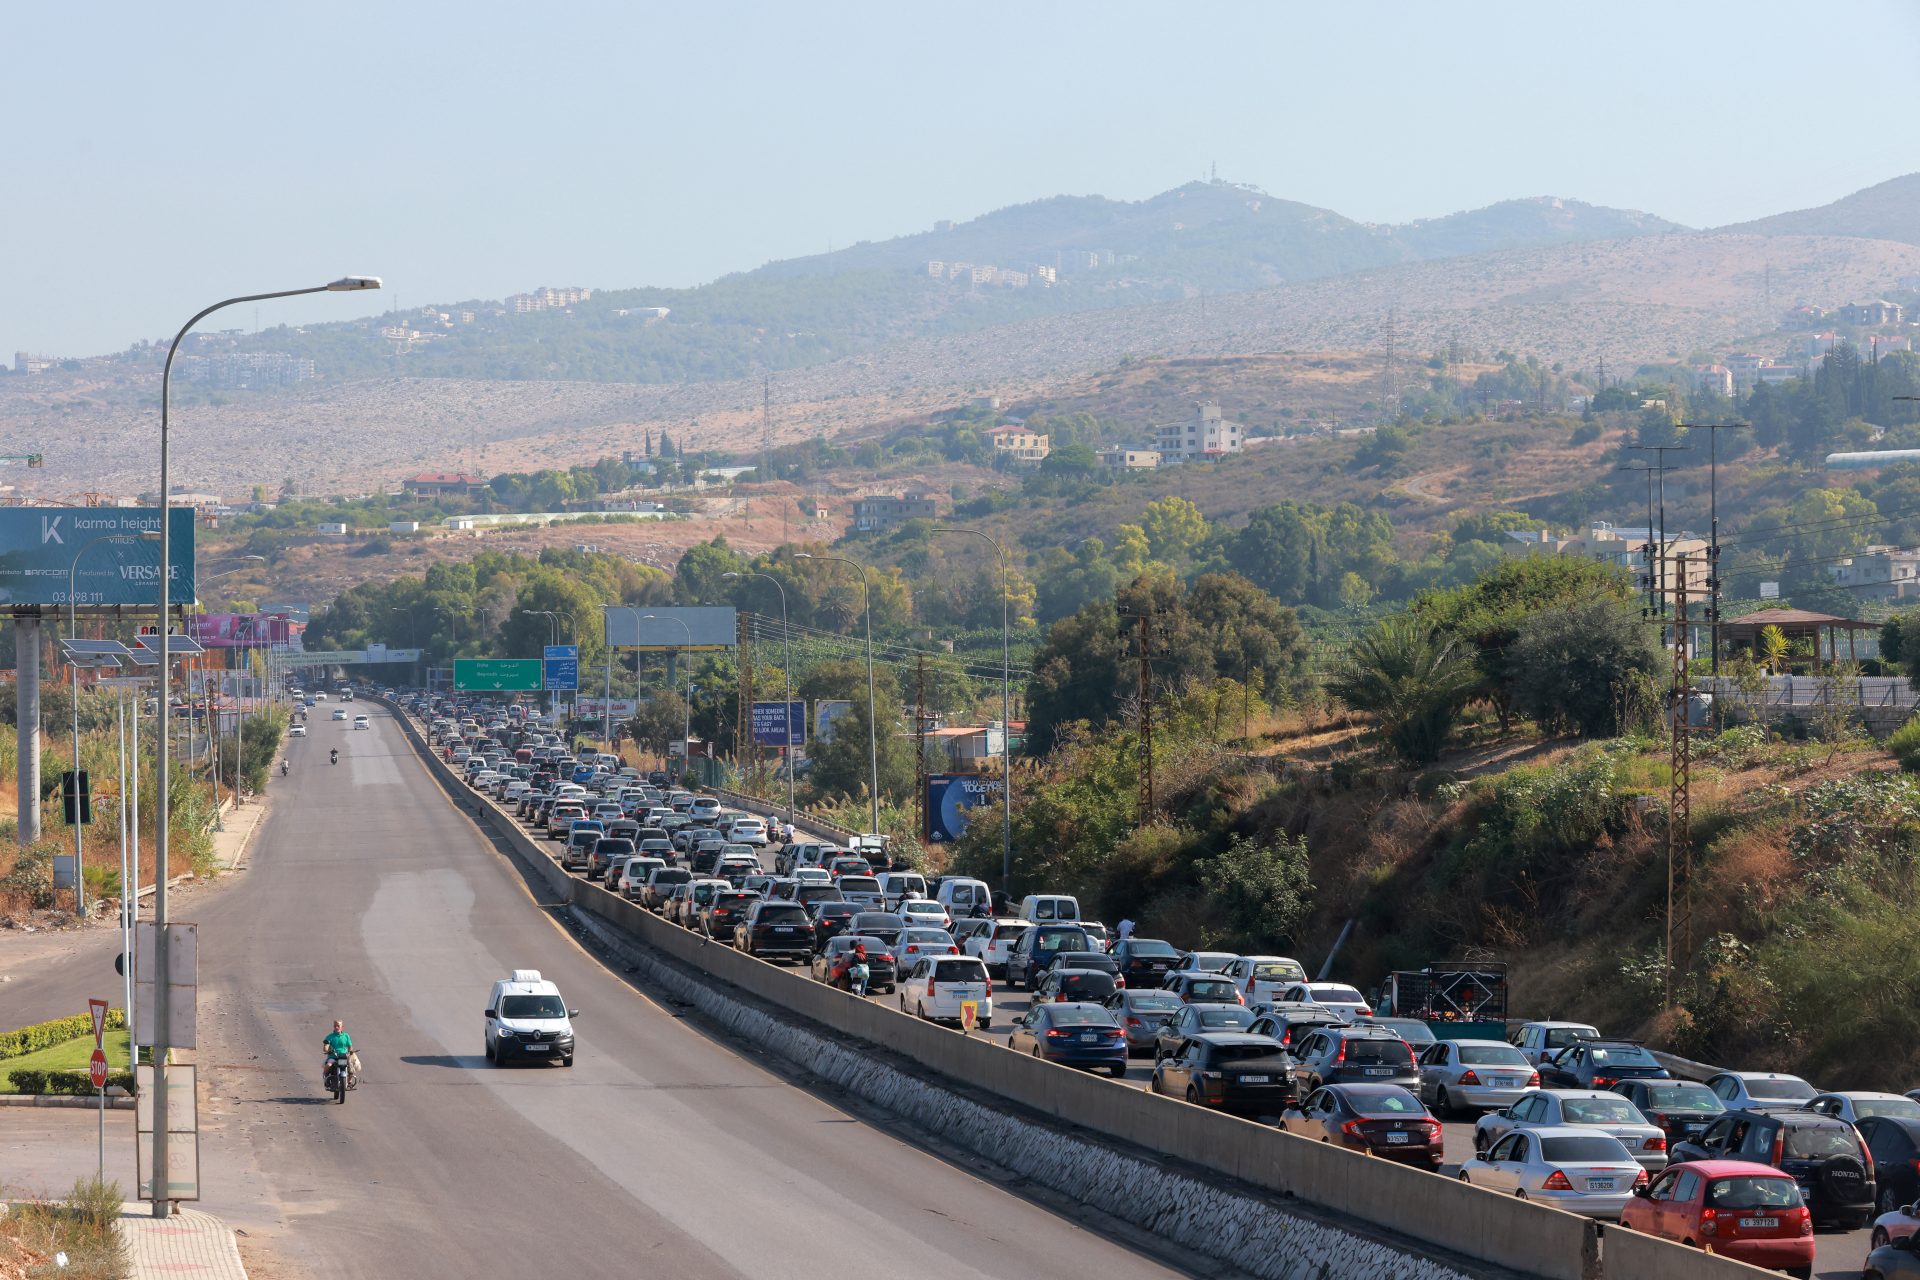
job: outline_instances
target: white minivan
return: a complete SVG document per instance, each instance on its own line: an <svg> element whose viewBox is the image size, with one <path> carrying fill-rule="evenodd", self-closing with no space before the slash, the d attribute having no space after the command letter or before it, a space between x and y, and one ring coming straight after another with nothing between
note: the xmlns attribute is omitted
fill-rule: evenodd
<svg viewBox="0 0 1920 1280"><path fill-rule="evenodd" d="M941 882L934 897L956 917L992 914L991 891L984 881L960 877L949 877Z"/></svg>
<svg viewBox="0 0 1920 1280"><path fill-rule="evenodd" d="M877 876L888 910L896 910L900 903L908 899L923 899L929 896L924 876L917 872L883 872ZM949 915L964 915L964 912L954 912L949 905Z"/></svg>
<svg viewBox="0 0 1920 1280"><path fill-rule="evenodd" d="M544 980L539 970L514 970L509 978L494 982L485 1011L485 1056L499 1066L514 1060L557 1060L567 1067L574 1065L575 1038L571 1021L580 1011L567 1008L555 984Z"/></svg>
<svg viewBox="0 0 1920 1280"><path fill-rule="evenodd" d="M921 958L899 980L898 997L900 1009L925 1020L962 1022L964 1002L976 1002L976 1029L989 1030L992 1022L992 985L983 962L976 957L947 955Z"/></svg>
<svg viewBox="0 0 1920 1280"><path fill-rule="evenodd" d="M1079 921L1080 908L1076 897L1071 895L1043 894L1026 896L1023 900L1019 914L1021 919L1032 923L1065 922Z"/></svg>

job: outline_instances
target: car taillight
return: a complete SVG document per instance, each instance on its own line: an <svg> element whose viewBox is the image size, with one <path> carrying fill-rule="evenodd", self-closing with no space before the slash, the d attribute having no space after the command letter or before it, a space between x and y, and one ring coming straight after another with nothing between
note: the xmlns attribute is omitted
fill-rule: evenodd
<svg viewBox="0 0 1920 1280"><path fill-rule="evenodd" d="M959 948L956 946L949 946L949 954L960 954Z"/></svg>
<svg viewBox="0 0 1920 1280"><path fill-rule="evenodd" d="M1236 988L1235 994L1236 998L1236 1002L1240 1005L1244 1006L1245 1002L1244 998Z"/></svg>
<svg viewBox="0 0 1920 1280"><path fill-rule="evenodd" d="M1784 1141L1784 1128L1776 1132L1771 1152L1770 1163L1777 1167L1779 1166L1783 1157Z"/></svg>
<svg viewBox="0 0 1920 1280"><path fill-rule="evenodd" d="M1668 1148L1664 1135L1656 1135L1646 1139L1643 1145L1643 1150L1650 1151L1664 1151Z"/></svg>
<svg viewBox="0 0 1920 1280"><path fill-rule="evenodd" d="M1556 1170L1547 1177L1543 1184L1543 1189L1557 1191L1569 1191L1573 1190L1571 1183L1563 1171Z"/></svg>
<svg viewBox="0 0 1920 1280"><path fill-rule="evenodd" d="M1054 998L1054 1002L1069 1002L1070 998L1067 992L1063 991L1056 994Z"/></svg>
<svg viewBox="0 0 1920 1280"><path fill-rule="evenodd" d="M1126 982L1124 976L1116 976L1115 980L1117 989L1126 989Z"/></svg>
<svg viewBox="0 0 1920 1280"><path fill-rule="evenodd" d="M1633 1187L1638 1188L1647 1185L1650 1181L1648 1173L1643 1169L1637 1175Z"/></svg>
<svg viewBox="0 0 1920 1280"><path fill-rule="evenodd" d="M1336 1065L1343 1063L1345 1058L1346 1043L1343 1039L1339 1045L1335 1061Z"/></svg>
<svg viewBox="0 0 1920 1280"><path fill-rule="evenodd" d="M1860 1151L1860 1155L1868 1178L1875 1178L1875 1162L1864 1140L1856 1133L1856 1141Z"/></svg>
<svg viewBox="0 0 1920 1280"><path fill-rule="evenodd" d="M1437 1144L1443 1142L1443 1129L1441 1123L1430 1120L1425 1123L1429 1144Z"/></svg>
<svg viewBox="0 0 1920 1280"><path fill-rule="evenodd" d="M1359 1016L1372 1016L1373 1012L1371 1008L1363 1004L1357 1007Z"/></svg>
<svg viewBox="0 0 1920 1280"><path fill-rule="evenodd" d="M1472 1086L1477 1086L1481 1083L1476 1074L1473 1070L1469 1069L1463 1073L1458 1083L1461 1087Z"/></svg>
<svg viewBox="0 0 1920 1280"><path fill-rule="evenodd" d="M1126 1019L1126 1025L1130 1027L1143 1027L1141 1020L1129 1015ZM1920 1164L1920 1162L1915 1163Z"/></svg>
<svg viewBox="0 0 1920 1280"><path fill-rule="evenodd" d="M1804 1208L1789 1211L1800 1219L1800 1228L1799 1235L1804 1236L1811 1236L1813 1232L1813 1225L1810 1211Z"/></svg>
<svg viewBox="0 0 1920 1280"><path fill-rule="evenodd" d="M936 992L935 984L934 980L930 977L927 986L925 994L929 997L935 996Z"/></svg>
<svg viewBox="0 0 1920 1280"><path fill-rule="evenodd" d="M1595 1088L1600 1089L1608 1088L1617 1083L1617 1077L1609 1077L1595 1074L1593 1083Z"/></svg>
<svg viewBox="0 0 1920 1280"><path fill-rule="evenodd" d="M1343 1123L1341 1127L1344 1134L1350 1137L1364 1139L1365 1135L1362 1120L1350 1120Z"/></svg>
<svg viewBox="0 0 1920 1280"><path fill-rule="evenodd" d="M1703 1235L1715 1235L1718 1230L1717 1211L1711 1208L1705 1208L1701 1211L1700 1228Z"/></svg>
<svg viewBox="0 0 1920 1280"><path fill-rule="evenodd" d="M1541 1078L1538 1071L1534 1070L1530 1074L1526 1087L1532 1088L1539 1087Z"/></svg>
<svg viewBox="0 0 1920 1280"><path fill-rule="evenodd" d="M1049 1029L1046 1033L1048 1037L1066 1037L1071 1034L1069 1031L1061 1029Z"/></svg>
<svg viewBox="0 0 1920 1280"><path fill-rule="evenodd" d="M994 992L990 978L986 981L985 988L985 994L990 998Z"/></svg>

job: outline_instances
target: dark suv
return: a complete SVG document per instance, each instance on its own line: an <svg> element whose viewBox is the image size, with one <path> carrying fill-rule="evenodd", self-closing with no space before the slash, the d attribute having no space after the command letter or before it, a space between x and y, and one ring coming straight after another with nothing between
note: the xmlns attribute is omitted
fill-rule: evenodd
<svg viewBox="0 0 1920 1280"><path fill-rule="evenodd" d="M1208 1032L1188 1038L1177 1052L1155 1064L1151 1091L1251 1119L1279 1115L1294 1101L1288 1056L1273 1038L1237 1032Z"/></svg>
<svg viewBox="0 0 1920 1280"><path fill-rule="evenodd" d="M1613 1090L1627 1098L1649 1122L1665 1130L1671 1143L1697 1137L1725 1110L1721 1100L1702 1084L1687 1081L1635 1079L1620 1082Z"/></svg>
<svg viewBox="0 0 1920 1280"><path fill-rule="evenodd" d="M1291 1052L1297 1060L1293 1069L1295 1089L1301 1097L1327 1085L1344 1084L1391 1084L1417 1092L1420 1086L1420 1077L1411 1047L1387 1028L1341 1024L1319 1028L1296 1042Z"/></svg>
<svg viewBox="0 0 1920 1280"><path fill-rule="evenodd" d="M1626 1040L1581 1039L1549 1061L1539 1063L1542 1088L1611 1089L1624 1079L1672 1079L1670 1073L1639 1043Z"/></svg>
<svg viewBox="0 0 1920 1280"><path fill-rule="evenodd" d="M1036 924L1020 937L1009 957L1007 965L1007 983L1013 990L1024 986L1032 988L1060 951L1083 952L1094 950L1089 935L1075 924Z"/></svg>
<svg viewBox="0 0 1920 1280"><path fill-rule="evenodd" d="M1876 1185L1867 1150L1859 1134L1845 1121L1809 1112L1782 1110L1733 1110L1717 1118L1699 1138L1685 1140L1670 1147L1669 1164L1706 1159L1744 1160L1776 1167L1794 1177L1815 1221L1835 1221L1851 1229L1864 1225L1875 1211Z"/></svg>
<svg viewBox="0 0 1920 1280"><path fill-rule="evenodd" d="M734 946L747 954L764 958L783 957L795 960L807 960L814 952L815 934L805 909L796 903L782 900L767 900L754 903L734 932Z"/></svg>
<svg viewBox="0 0 1920 1280"><path fill-rule="evenodd" d="M1127 938L1116 943L1111 954L1121 973L1131 987L1160 986L1166 973L1180 961L1182 953L1167 942L1157 939Z"/></svg>

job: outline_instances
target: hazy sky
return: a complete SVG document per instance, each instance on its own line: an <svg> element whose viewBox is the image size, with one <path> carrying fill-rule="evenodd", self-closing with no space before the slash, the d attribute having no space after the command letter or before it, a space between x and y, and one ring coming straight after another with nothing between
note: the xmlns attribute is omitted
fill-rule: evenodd
<svg viewBox="0 0 1920 1280"><path fill-rule="evenodd" d="M1220 176L1373 222L1443 214L1514 196L1552 194L1647 210L1699 227L1822 203L1920 166L1904 92L1920 59L1920 7L1894 0L1847 3L1279 3L740 3L641 0L130 4L13 7L1 37L0 112L11 140L0 176L0 352L96 353L169 332L200 306L224 296L319 282L347 271L385 275L387 306L503 295L542 284L678 285L863 238L882 238L1061 192L1139 199L1218 168ZM262 307L262 324L378 311L363 298L328 297Z"/></svg>

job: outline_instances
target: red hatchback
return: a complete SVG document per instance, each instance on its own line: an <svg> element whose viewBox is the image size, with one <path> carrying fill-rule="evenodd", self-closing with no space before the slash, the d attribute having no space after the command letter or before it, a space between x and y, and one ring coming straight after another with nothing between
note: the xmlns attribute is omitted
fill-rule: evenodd
<svg viewBox="0 0 1920 1280"><path fill-rule="evenodd" d="M1814 1258L1813 1221L1794 1178L1771 1166L1736 1160L1701 1160L1670 1166L1629 1200L1619 1221L1622 1227L1719 1253L1736 1260L1801 1277L1810 1277Z"/></svg>

